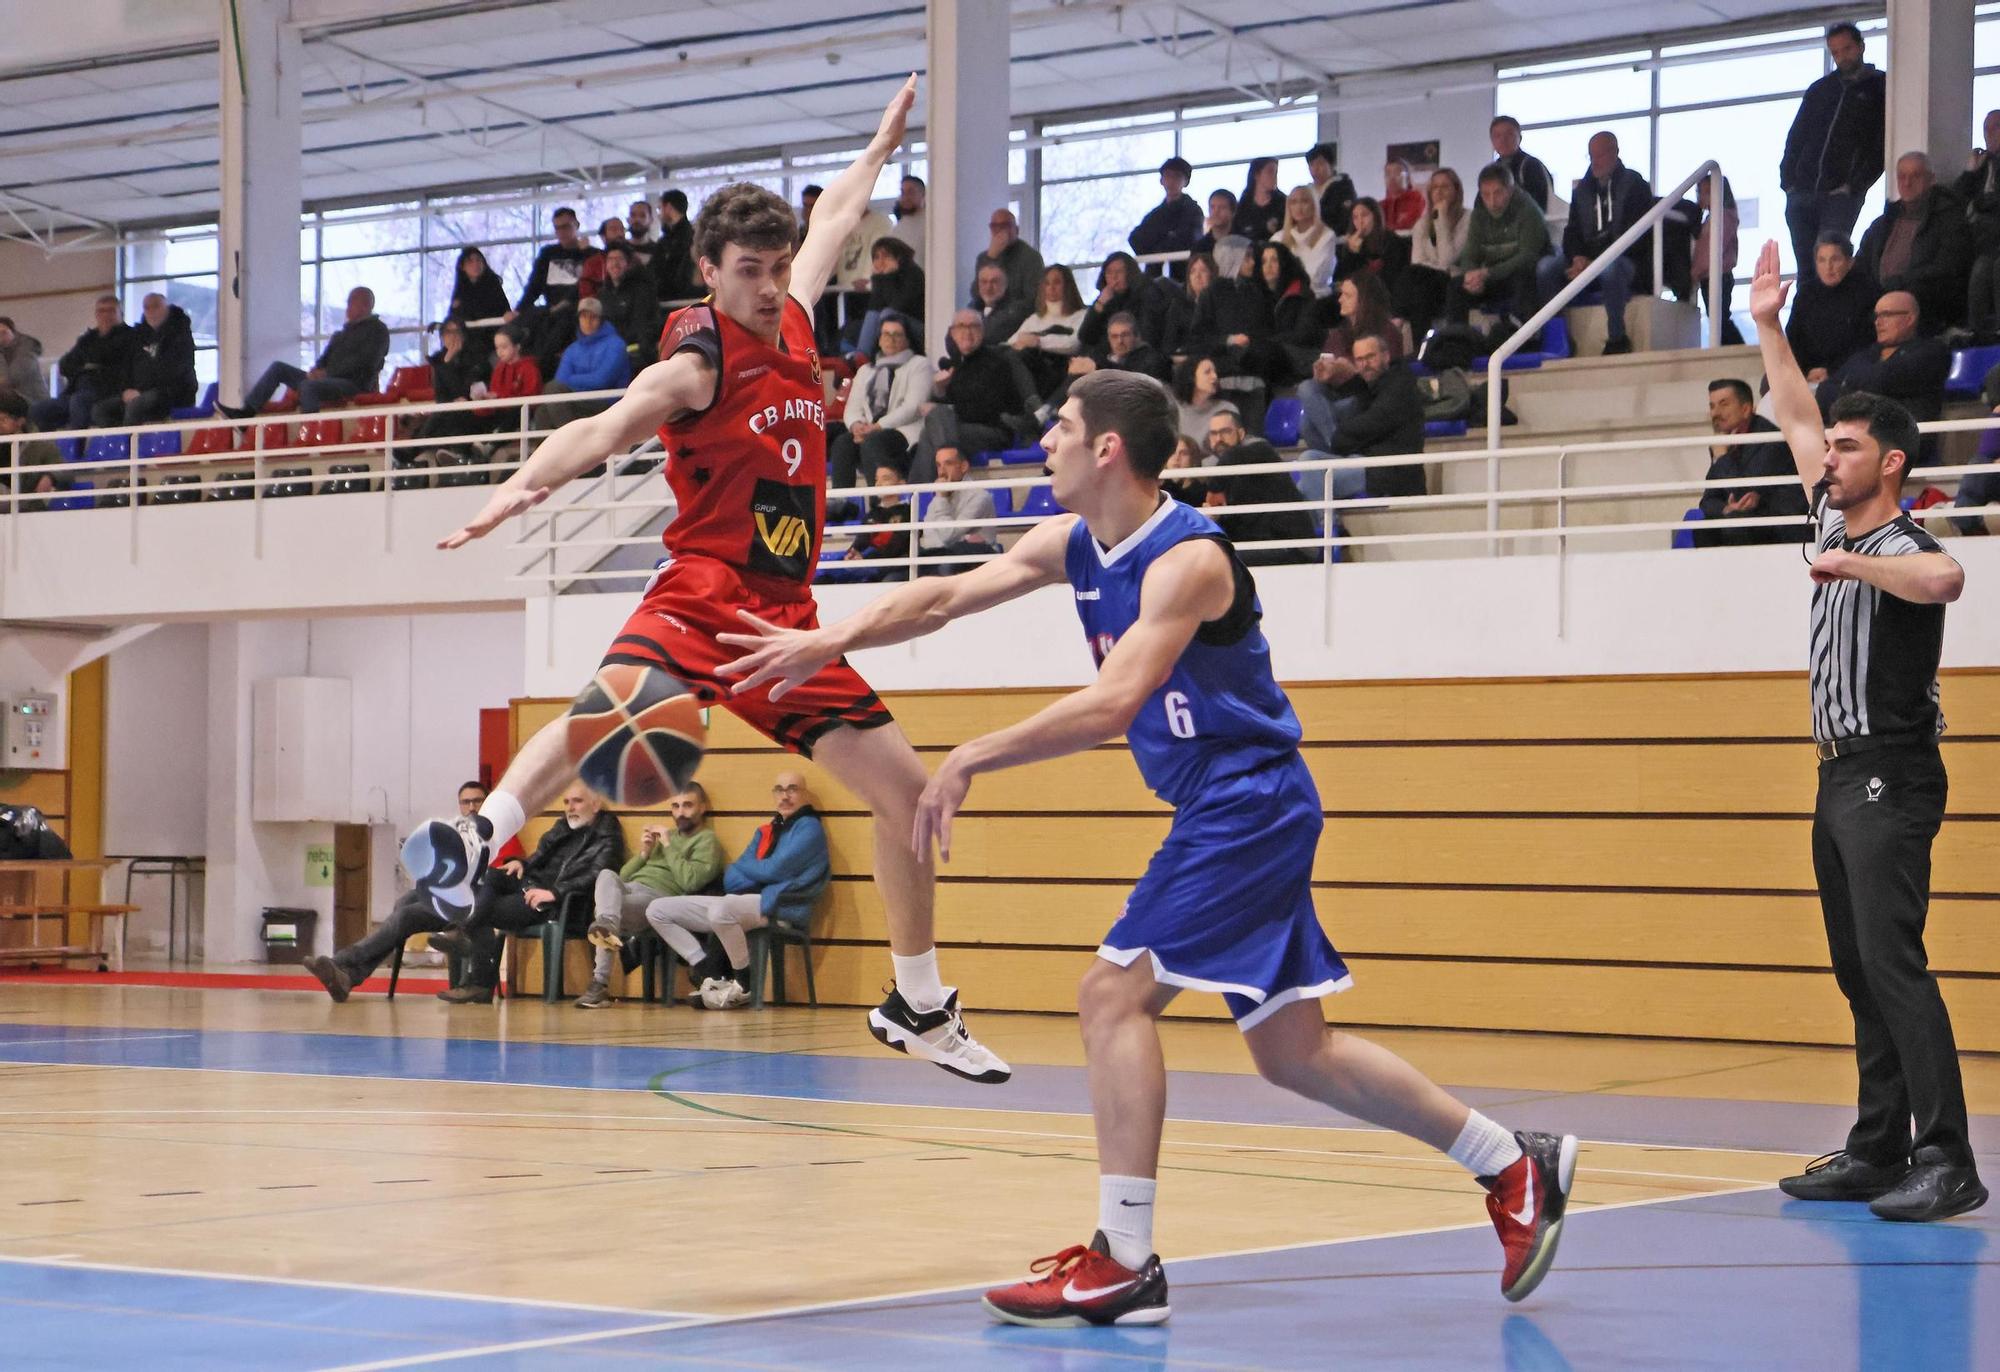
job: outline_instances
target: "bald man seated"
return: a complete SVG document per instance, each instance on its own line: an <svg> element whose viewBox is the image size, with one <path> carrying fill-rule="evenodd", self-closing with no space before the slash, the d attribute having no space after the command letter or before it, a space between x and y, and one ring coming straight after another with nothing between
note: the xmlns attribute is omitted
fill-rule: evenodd
<svg viewBox="0 0 2000 1372"><path fill-rule="evenodd" d="M772 788L774 816L757 830L746 850L723 872L725 894L666 897L652 901L645 909L645 918L689 968L695 1004L718 1010L738 1009L749 1003L750 957L747 933L779 921L803 928L831 877L826 834L801 773L788 770L777 775ZM712 933L720 941L721 956L705 955L699 936Z"/></svg>
<svg viewBox="0 0 2000 1372"><path fill-rule="evenodd" d="M1875 342L1856 351L1818 386L1816 396L1823 415L1830 413L1833 403L1849 392L1866 391L1899 401L1919 423L1941 418L1945 399L1944 389L1951 367L1951 352L1940 339L1921 335L1922 317L1917 297L1905 291L1889 291L1878 299L1874 315Z"/></svg>

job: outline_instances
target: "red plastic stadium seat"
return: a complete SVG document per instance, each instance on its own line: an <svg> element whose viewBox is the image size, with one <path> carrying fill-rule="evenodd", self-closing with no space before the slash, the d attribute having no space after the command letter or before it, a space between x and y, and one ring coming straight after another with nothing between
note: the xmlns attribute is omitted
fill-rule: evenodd
<svg viewBox="0 0 2000 1372"><path fill-rule="evenodd" d="M398 367L394 370L387 393L394 400L400 402L427 403L434 400L435 394L431 366L427 365Z"/></svg>
<svg viewBox="0 0 2000 1372"><path fill-rule="evenodd" d="M317 448L338 445L344 442L344 423L338 419L312 419L299 423L297 440L300 447Z"/></svg>
<svg viewBox="0 0 2000 1372"><path fill-rule="evenodd" d="M356 443L379 443L383 441L386 433L386 417L381 415L365 415L354 418L352 440Z"/></svg>
<svg viewBox="0 0 2000 1372"><path fill-rule="evenodd" d="M200 429L193 433L185 451L190 455L225 453L233 450L238 430L225 426L219 426Z"/></svg>
<svg viewBox="0 0 2000 1372"><path fill-rule="evenodd" d="M237 451L253 451L260 447L267 452L292 447L292 426L282 423L270 423L262 426L261 446L257 437L258 426L250 426L243 429L237 447Z"/></svg>

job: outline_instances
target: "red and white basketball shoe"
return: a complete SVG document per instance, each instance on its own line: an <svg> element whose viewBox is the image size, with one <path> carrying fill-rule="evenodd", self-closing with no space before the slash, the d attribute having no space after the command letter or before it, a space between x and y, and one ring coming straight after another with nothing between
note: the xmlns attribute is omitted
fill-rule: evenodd
<svg viewBox="0 0 2000 1372"><path fill-rule="evenodd" d="M988 1312L1002 1322L1035 1327L1074 1327L1088 1325L1158 1325L1169 1318L1168 1287L1158 1255L1149 1256L1137 1272L1111 1259L1103 1233L1098 1232L1089 1246L1073 1246L1031 1263L1031 1271L1043 1275L986 1293L982 1302Z"/></svg>
<svg viewBox="0 0 2000 1372"><path fill-rule="evenodd" d="M1480 1180L1488 1191L1487 1207L1503 1247L1502 1295L1510 1302L1519 1302L1535 1289L1548 1271L1557 1249L1575 1169L1578 1142L1575 1136L1517 1131L1516 1136L1524 1156L1496 1176Z"/></svg>

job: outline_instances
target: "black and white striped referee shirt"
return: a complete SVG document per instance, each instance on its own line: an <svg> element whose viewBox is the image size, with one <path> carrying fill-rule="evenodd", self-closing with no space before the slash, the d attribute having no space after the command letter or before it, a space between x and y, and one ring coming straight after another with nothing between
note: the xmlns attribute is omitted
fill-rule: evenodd
<svg viewBox="0 0 2000 1372"><path fill-rule="evenodd" d="M1941 735L1944 731L1937 680L1945 620L1945 605L1910 603L1859 580L1842 580L1814 587L1810 621L1810 678L1814 741L1824 742L1876 735ZM1889 557L1943 551L1938 541L1905 513L1854 540L1847 539L1843 513L1829 509L1823 516L1818 544L1821 553L1838 547L1860 555Z"/></svg>

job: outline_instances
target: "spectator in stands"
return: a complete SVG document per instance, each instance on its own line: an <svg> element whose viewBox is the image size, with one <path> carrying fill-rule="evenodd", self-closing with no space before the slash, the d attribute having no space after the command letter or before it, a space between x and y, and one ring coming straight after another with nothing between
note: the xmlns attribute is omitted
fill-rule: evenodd
<svg viewBox="0 0 2000 1372"><path fill-rule="evenodd" d="M564 816L545 833L530 858L500 864L489 871L492 899L484 892L466 922L429 935L431 948L469 961L462 984L438 994L447 1003L490 1003L497 983L502 933L515 933L551 920L563 920L566 938L583 935L590 916L590 901L600 872L622 866L627 850L617 817L603 808L603 800L580 782L572 782L562 796Z"/></svg>
<svg viewBox="0 0 2000 1372"><path fill-rule="evenodd" d="M576 310L584 268L593 251L579 233L576 211L566 206L557 208L551 220L557 240L540 248L515 308L505 315L510 322L520 317L544 373L550 371L576 331Z"/></svg>
<svg viewBox="0 0 2000 1372"><path fill-rule="evenodd" d="M1961 478L1953 504L1959 508L1971 508L2000 503L2000 473L1972 473ZM2000 463L2000 427L1979 430L1978 442L1972 461L1976 465ZM2000 416L2000 364L1987 371L1982 384L1982 403L1989 413ZM1955 516L1951 522L1960 534L1968 536L1986 536L1990 534L1989 516L1981 515Z"/></svg>
<svg viewBox="0 0 2000 1372"><path fill-rule="evenodd" d="M1140 335L1136 318L1129 312L1122 311L1113 316L1106 331L1105 345L1091 354L1072 359L1069 370L1072 376L1084 375L1096 370L1116 370L1140 372L1164 383L1171 377L1171 364L1163 354Z"/></svg>
<svg viewBox="0 0 2000 1372"><path fill-rule="evenodd" d="M63 387L59 395L33 403L30 413L39 430L88 429L97 405L118 396L129 368L134 331L122 321L118 297L106 294L94 301L92 327L84 331L57 364Z"/></svg>
<svg viewBox="0 0 2000 1372"><path fill-rule="evenodd" d="M1039 395L1052 393L1066 375L1068 359L1076 355L1080 346L1079 333L1086 311L1071 269L1063 264L1047 268L1042 277L1039 308L1021 322L1008 344L1022 356Z"/></svg>
<svg viewBox="0 0 2000 1372"><path fill-rule="evenodd" d="M1314 517L1297 485L1282 473L1276 471L1211 481L1203 502L1238 551L1238 557L1247 566L1281 565L1317 561L1317 550L1311 547L1243 549L1243 544L1277 540L1309 540L1318 536ZM1267 440L1247 438L1234 409L1215 412L1209 420L1208 447L1220 468L1280 463L1282 459ZM1267 512L1226 514L1227 507L1270 504L1296 506Z"/></svg>
<svg viewBox="0 0 2000 1372"><path fill-rule="evenodd" d="M1928 331L1935 332L1958 322L1967 302L1967 283L1971 266L1971 238L1964 204L1951 189L1938 185L1930 158L1922 152L1908 152L1896 162L1896 198L1868 228L1859 245L1858 261L1881 291L1907 291L1917 297Z"/></svg>
<svg viewBox="0 0 2000 1372"><path fill-rule="evenodd" d="M1285 225L1274 241L1280 243L1298 259L1315 295L1323 296L1331 292L1336 250L1340 238L1319 218L1318 201L1310 186L1298 186L1291 191L1286 202L1287 215Z"/></svg>
<svg viewBox="0 0 2000 1372"><path fill-rule="evenodd" d="M1190 164L1181 157L1169 157L1160 167L1159 178L1164 194L1162 202L1151 209L1128 235L1128 242L1133 252L1140 256L1178 252L1191 252L1205 229L1201 207L1185 192L1193 173ZM1185 278L1185 263L1172 263L1167 273L1172 279L1181 280ZM1148 275L1161 276L1161 264L1153 263L1146 266Z"/></svg>
<svg viewBox="0 0 2000 1372"><path fill-rule="evenodd" d="M1277 189L1279 165L1278 158L1260 157L1251 160L1244 189L1238 197L1232 230L1254 242L1261 242L1275 235L1283 226L1285 215L1285 198Z"/></svg>
<svg viewBox="0 0 2000 1372"><path fill-rule="evenodd" d="M1018 222L1012 210L1002 207L993 212L989 221L990 244L975 259L975 272L989 262L998 263L1007 274L1010 298L1031 302L1036 300L1044 269L1043 257L1033 246L1021 239Z"/></svg>
<svg viewBox="0 0 2000 1372"><path fill-rule="evenodd" d="M1384 166L1385 192L1380 201L1381 214L1386 227L1392 232L1403 233L1413 229L1426 210L1426 193L1413 187L1411 167L1401 158L1392 158Z"/></svg>
<svg viewBox="0 0 2000 1372"><path fill-rule="evenodd" d="M688 212L688 202L684 191L671 187L660 196L660 233L659 244L653 260L653 271L662 305L671 309L675 303L697 298L704 294L694 260L693 227Z"/></svg>
<svg viewBox="0 0 2000 1372"><path fill-rule="evenodd" d="M555 377L544 387L544 394L614 390L624 388L631 379L631 363L622 337L604 323L603 303L593 297L585 297L577 306L578 337L563 352ZM600 412L612 402L608 399L551 403L538 410L538 427L554 428L581 417Z"/></svg>
<svg viewBox="0 0 2000 1372"><path fill-rule="evenodd" d="M1360 197L1351 208L1349 232L1339 240L1333 277L1336 282L1360 274L1376 274L1393 295L1410 260L1410 241L1386 228L1379 203L1369 197Z"/></svg>
<svg viewBox="0 0 2000 1372"><path fill-rule="evenodd" d="M1254 342L1275 336L1269 295L1258 283L1241 279L1241 267L1255 260L1245 240L1231 234L1216 250L1216 275L1213 284L1199 296L1188 334L1187 350L1190 355L1198 353L1216 356L1232 369Z"/></svg>
<svg viewBox="0 0 2000 1372"><path fill-rule="evenodd" d="M1823 413L1828 413L1837 398L1854 391L1866 391L1900 401L1919 423L1940 419L1944 403L1944 388L1951 366L1951 352L1939 338L1920 336L1921 314L1917 297L1901 290L1884 293L1876 303L1874 315L1875 342L1852 355L1817 387L1817 397Z"/></svg>
<svg viewBox="0 0 2000 1372"><path fill-rule="evenodd" d="M615 216L602 221L599 231L600 247L584 262L579 283L579 294L584 297L596 295L600 290L605 275L606 255L613 246L626 243L626 233L623 220Z"/></svg>
<svg viewBox="0 0 2000 1372"><path fill-rule="evenodd" d="M430 357L433 399L440 404L473 399L473 386L483 378L483 367L468 345L466 329L458 319L448 318L438 325L440 346ZM489 431L492 423L471 410L447 410L426 415L417 421L412 437L433 442Z"/></svg>
<svg viewBox="0 0 2000 1372"><path fill-rule="evenodd" d="M1237 198L1234 193L1225 189L1218 189L1208 196L1208 212L1201 237L1196 240L1193 253L1213 255L1220 241L1238 235L1234 223L1237 206Z"/></svg>
<svg viewBox="0 0 2000 1372"><path fill-rule="evenodd" d="M962 309L953 316L945 354L933 378L932 395L936 402L926 417L910 468L910 480L919 484L936 480L936 454L946 449L976 452L1002 449L1012 446L1018 433L1029 425L1040 402L1020 354L1011 348L986 344L981 317L973 309Z"/></svg>
<svg viewBox="0 0 2000 1372"><path fill-rule="evenodd" d="M2000 338L2000 109L1987 111L1982 126L1984 146L1972 152L1967 170L1954 182L1954 192L1967 206L1969 247L1972 257L1965 322L1983 338Z"/></svg>
<svg viewBox="0 0 2000 1372"><path fill-rule="evenodd" d="M914 175L905 175L901 180L898 198L894 207L894 224L890 235L910 248L912 260L921 268L923 262L927 219L926 207L927 187L923 179ZM922 317L920 308L915 317Z"/></svg>
<svg viewBox="0 0 2000 1372"><path fill-rule="evenodd" d="M843 555L843 560L850 562L877 561L890 564L875 572L861 571L846 580L908 580L910 505L905 495L896 491L883 490L869 498L863 523L873 527L873 532L857 533ZM871 483L878 489L909 483L911 475L894 466L885 464L875 470Z"/></svg>
<svg viewBox="0 0 2000 1372"><path fill-rule="evenodd" d="M1883 171L1886 116L1886 78L1880 70L1863 61L1864 44L1857 26L1843 21L1827 29L1826 44L1836 69L1813 82L1806 91L1789 132L1780 168L1780 187L1786 198L1785 215L1798 264L1809 261L1821 233L1830 232L1851 235L1865 196Z"/></svg>
<svg viewBox="0 0 2000 1372"><path fill-rule="evenodd" d="M487 381L473 383L469 393L472 399L505 401L537 396L542 393L542 379L536 359L526 351L526 335L517 324L507 324L496 331L494 361ZM496 416L498 421L511 425L513 417L510 413L493 410L475 410L474 414L483 417ZM550 427L536 411L530 421L538 428Z"/></svg>
<svg viewBox="0 0 2000 1372"><path fill-rule="evenodd" d="M99 402L93 413L93 422L99 426L138 425L164 420L172 409L194 405L198 387L195 366L195 346L190 319L180 307L169 305L164 295L156 292L144 296L141 321L133 330L122 391Z"/></svg>
<svg viewBox="0 0 2000 1372"><path fill-rule="evenodd" d="M1258 250L1258 281L1270 301L1271 334L1254 340L1233 359L1242 372L1263 378L1273 389L1295 382L1303 372L1296 368L1283 342L1298 335L1310 316L1318 315L1318 303L1301 262L1281 243L1274 239L1261 244Z"/></svg>
<svg viewBox="0 0 2000 1372"><path fill-rule="evenodd" d="M998 551L997 530L992 526L965 523L974 520L990 520L997 516L992 494L983 482L968 482L969 465L961 452L949 449L938 452L936 464L938 481L950 484L934 493L919 522L920 555L985 558ZM976 562L955 562L920 566L920 575L952 575L971 569Z"/></svg>
<svg viewBox="0 0 2000 1372"><path fill-rule="evenodd" d="M828 426L829 486L838 489L855 487L862 473L871 473L884 466L908 469L912 445L920 438L934 378L932 364L921 354L921 340L912 336L911 324L899 313L889 312L880 323L876 356L858 370L850 385L842 424ZM852 509L840 512L849 519L856 513Z"/></svg>
<svg viewBox="0 0 2000 1372"><path fill-rule="evenodd" d="M1205 429L1203 436L1198 438L1183 432L1165 466L1165 472L1192 472L1216 460L1205 453ZM1199 477L1162 475L1161 488L1174 499L1184 504L1199 508L1205 505L1208 483Z"/></svg>
<svg viewBox="0 0 2000 1372"><path fill-rule="evenodd" d="M1815 248L1812 271L1803 273L1785 332L1807 380L1816 385L1856 351L1868 347L1875 338L1874 311L1878 293L1865 272L1856 271L1852 246L1844 235L1830 231L1822 235Z"/></svg>
<svg viewBox="0 0 2000 1372"><path fill-rule="evenodd" d="M1309 373L1336 387L1345 387L1355 378L1354 349L1360 339L1373 336L1387 342L1392 362L1408 358L1413 350L1411 325L1394 315L1390 297L1378 279L1366 274L1341 282L1332 303L1338 307L1332 312L1322 307L1294 339L1293 359L1302 374Z"/></svg>
<svg viewBox="0 0 2000 1372"><path fill-rule="evenodd" d="M344 401L359 393L376 391L391 343L388 328L376 314L374 293L367 287L355 287L346 299L345 322L328 340L314 368L307 372L287 362L273 362L245 395L242 406L215 405L217 412L233 419L247 419L262 411L281 386L290 388L298 398L300 413L316 413L329 403Z"/></svg>
<svg viewBox="0 0 2000 1372"><path fill-rule="evenodd" d="M11 392L22 396L31 404L48 398L47 384L42 365L42 345L39 339L19 332L11 318L0 316L0 394Z"/></svg>
<svg viewBox="0 0 2000 1372"><path fill-rule="evenodd" d="M1008 295L1009 285L1003 270L995 264L990 263L976 271L974 309L981 315L984 341L993 345L1007 345L1030 315L1032 307L1028 302L1015 301Z"/></svg>
<svg viewBox="0 0 2000 1372"><path fill-rule="evenodd" d="M823 193L823 187L816 184L808 184L801 189L801 199L799 211L799 232L801 242L808 229L812 213L818 199Z"/></svg>
<svg viewBox="0 0 2000 1372"><path fill-rule="evenodd" d="M626 218L627 240L633 248L636 263L649 264L652 250L661 241L660 227L650 201L642 197L629 204Z"/></svg>
<svg viewBox="0 0 2000 1372"><path fill-rule="evenodd" d="M1552 176L1545 163L1522 149L1522 125L1514 116L1502 114L1493 118L1489 125L1489 138L1496 162L1508 171L1512 185L1519 188L1545 218L1550 211L1554 187Z"/></svg>
<svg viewBox="0 0 2000 1372"><path fill-rule="evenodd" d="M746 934L776 921L804 928L830 879L830 858L825 832L801 774L788 770L777 775L773 787L774 814L724 873L725 896L675 896L649 905L646 916L665 941L690 966L690 980L698 989L697 1003L716 1010L740 1008L749 1002L750 954ZM698 938L711 932L718 938L723 956L712 960L705 957Z"/></svg>
<svg viewBox="0 0 2000 1372"><path fill-rule="evenodd" d="M1186 279L1178 289L1169 288L1156 292L1156 301L1161 307L1157 312L1158 345L1176 364L1197 351L1191 341L1196 320L1200 312L1203 298L1211 289L1217 277L1215 262L1209 254L1198 252L1188 258Z"/></svg>
<svg viewBox="0 0 2000 1372"><path fill-rule="evenodd" d="M1536 265L1551 247L1547 224L1531 197L1516 186L1512 174L1501 161L1484 167L1478 176L1478 202L1470 212L1466 246L1458 262L1463 270L1448 292L1446 316L1453 323L1465 323L1471 306L1478 305L1499 314L1504 322L1517 325L1536 311Z"/></svg>
<svg viewBox="0 0 2000 1372"><path fill-rule="evenodd" d="M472 321L504 321L510 313L503 281L492 271L483 251L475 246L465 246L459 253L455 267L453 290L447 316L464 323L466 344L476 357L490 358L498 322L475 326Z"/></svg>
<svg viewBox="0 0 2000 1372"><path fill-rule="evenodd" d="M1462 271L1458 261L1463 253L1470 224L1460 176L1448 167L1433 172L1428 183L1428 209L1415 227L1411 240L1411 266L1403 275L1397 302L1417 338L1427 334L1433 322L1443 315L1450 285Z"/></svg>
<svg viewBox="0 0 2000 1372"><path fill-rule="evenodd" d="M631 245L621 242L614 244L604 252L605 274L595 293L605 324L624 341L633 374L654 362L662 323L657 287L650 275L639 269Z"/></svg>
<svg viewBox="0 0 2000 1372"><path fill-rule="evenodd" d="M600 1008L610 1003L609 982L615 949L636 953L632 940L648 927L647 913L661 899L702 894L720 886L725 864L724 852L712 827L707 824L708 798L702 785L692 781L685 790L669 799L672 826L648 825L641 829L641 849L616 871L606 868L598 873L593 893L594 914L588 937L595 946L592 979L575 1006L579 1008ZM627 956L627 970L638 964L636 957Z"/></svg>
<svg viewBox="0 0 2000 1372"><path fill-rule="evenodd" d="M921 321L925 297L925 275L909 245L897 238L886 236L876 241L871 254L867 309L859 324L855 353L860 358L872 356L877 346L877 335L882 320L891 311L910 321Z"/></svg>
<svg viewBox="0 0 2000 1372"><path fill-rule="evenodd" d="M1188 357L1175 368L1173 386L1179 406L1180 431L1198 443L1206 440L1209 418L1223 407L1235 411L1237 407L1221 395L1220 376L1214 359L1205 357Z"/></svg>
<svg viewBox="0 0 2000 1372"><path fill-rule="evenodd" d="M1651 208L1653 198L1646 178L1622 164L1617 135L1603 130L1588 139L1589 170L1574 184L1561 255L1539 259L1536 274L1541 299L1550 299L1600 257ZM1600 294L1606 317L1605 356L1631 353L1625 314L1633 290L1650 288L1650 244L1643 235L1616 258L1608 261L1593 283Z"/></svg>
<svg viewBox="0 0 2000 1372"><path fill-rule="evenodd" d="M1776 476L1787 478L1779 484L1747 487L1712 487L1703 491L1699 504L1703 517L1691 532L1696 548L1798 542L1804 537L1807 502L1792 455L1777 425L1757 414L1751 386L1739 379L1720 379L1708 383L1708 403L1711 428L1718 436L1768 431L1771 442L1712 447L1707 482ZM1802 521L1794 526L1731 527L1726 521L1751 517L1781 516L1796 516Z"/></svg>
<svg viewBox="0 0 2000 1372"><path fill-rule="evenodd" d="M1330 365L1315 365L1314 376L1299 386L1304 410L1300 432L1307 460L1322 460L1330 456L1383 456L1424 451L1424 407L1418 384L1406 365L1394 361L1387 340L1364 335L1353 343L1353 376L1344 383L1336 382ZM1426 491L1422 464L1331 469L1332 487L1335 499L1421 495ZM1325 470L1302 471L1298 482L1309 500L1322 499Z"/></svg>
<svg viewBox="0 0 2000 1372"><path fill-rule="evenodd" d="M892 236L893 224L889 217L871 206L863 214L859 223L843 243L832 282L837 291L831 290L819 301L820 325L831 341L858 338L859 326L855 321L863 319L869 307L876 244L881 240ZM836 327L836 320L846 321L843 326ZM920 317L922 310L920 305L914 313ZM907 245L898 245L907 252Z"/></svg>
<svg viewBox="0 0 2000 1372"><path fill-rule="evenodd" d="M20 442L0 441L0 487L14 489L5 475L10 469L17 469L18 487L23 494L57 494L68 487L59 475L64 466L62 455L53 442L43 439L24 439ZM9 440L38 432L30 417L30 403L19 391L0 392L0 440ZM36 507L24 502L24 509Z"/></svg>
<svg viewBox="0 0 2000 1372"><path fill-rule="evenodd" d="M1711 328L1720 328L1724 345L1741 345L1745 341L1732 316L1733 274L1738 261L1738 240L1740 221L1733 192L1726 177L1722 181L1723 205L1719 216L1711 205L1711 178L1705 178L1697 184L1697 203L1703 218L1695 239L1692 268L1696 285L1709 312ZM1710 270L1714 252L1722 254L1720 302L1709 299Z"/></svg>
<svg viewBox="0 0 2000 1372"><path fill-rule="evenodd" d="M1314 193L1317 198L1319 218L1338 234L1345 234L1349 226L1349 214L1356 197L1356 189L1351 178L1337 171L1337 149L1335 144L1329 142L1316 145L1307 154L1307 165Z"/></svg>
<svg viewBox="0 0 2000 1372"><path fill-rule="evenodd" d="M1145 281L1133 256L1122 251L1112 253L1103 262L1097 282L1097 294L1088 309L1079 330L1080 343L1084 349L1100 348L1104 343L1109 319L1121 313L1130 313L1137 319L1142 309Z"/></svg>

